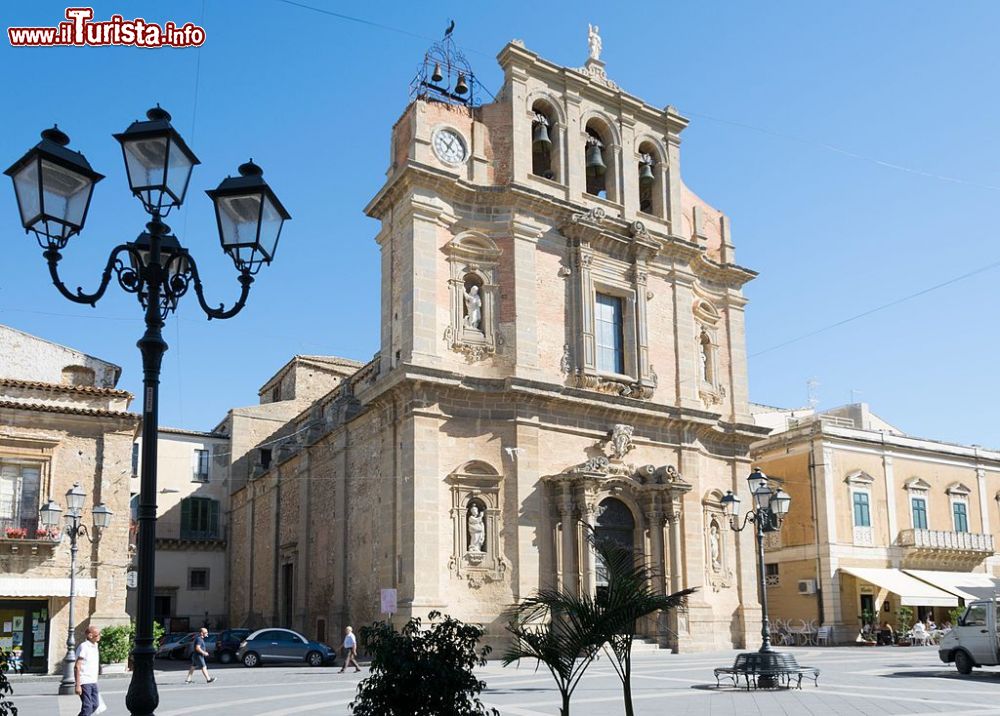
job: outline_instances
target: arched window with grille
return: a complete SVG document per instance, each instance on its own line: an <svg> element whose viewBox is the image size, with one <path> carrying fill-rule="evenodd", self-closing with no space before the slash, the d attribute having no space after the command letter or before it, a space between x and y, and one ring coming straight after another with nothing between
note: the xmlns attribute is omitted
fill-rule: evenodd
<svg viewBox="0 0 1000 716"><path fill-rule="evenodd" d="M606 540L622 547L630 551L634 549L634 542L635 520L631 510L625 503L618 499L609 497L600 502L597 512L595 530L595 539L600 540ZM596 563L596 585L598 589L606 588L608 584L608 573L607 568L598 555Z"/></svg>

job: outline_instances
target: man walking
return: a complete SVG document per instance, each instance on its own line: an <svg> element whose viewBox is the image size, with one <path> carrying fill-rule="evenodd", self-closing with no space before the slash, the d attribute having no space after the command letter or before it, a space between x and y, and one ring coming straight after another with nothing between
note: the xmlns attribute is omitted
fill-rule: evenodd
<svg viewBox="0 0 1000 716"><path fill-rule="evenodd" d="M340 673L343 673L349 664L353 663L356 673L361 671L356 659L357 643L351 626L347 626L345 630L345 637L343 643L344 658L345 660Z"/></svg>
<svg viewBox="0 0 1000 716"><path fill-rule="evenodd" d="M77 647L74 672L75 676L75 693L80 696L82 705L78 716L90 716L96 712L99 706L100 700L98 689L99 659L99 651L98 644L101 634L100 629L94 626L89 626L86 631L86 640Z"/></svg>
<svg viewBox="0 0 1000 716"><path fill-rule="evenodd" d="M193 641L191 656L191 662L185 683L191 683L193 674L196 669L200 669L207 683L211 683L215 681L215 677L210 677L205 660L208 655L205 640L208 635L208 630L203 626Z"/></svg>

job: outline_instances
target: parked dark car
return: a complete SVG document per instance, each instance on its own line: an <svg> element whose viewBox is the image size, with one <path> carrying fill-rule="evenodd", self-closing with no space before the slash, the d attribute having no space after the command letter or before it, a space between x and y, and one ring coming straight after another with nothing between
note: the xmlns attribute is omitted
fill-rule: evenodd
<svg viewBox="0 0 1000 716"><path fill-rule="evenodd" d="M172 654L183 642L184 646L193 638L193 634L189 632L177 632L164 635L162 639L155 655L156 658L172 658Z"/></svg>
<svg viewBox="0 0 1000 716"><path fill-rule="evenodd" d="M191 645L198 632L192 632L182 636L179 640L165 640L156 653L156 658L169 658L175 660L182 660L190 657L190 653ZM215 642L218 635L214 633L210 633L205 640L205 646L210 655L214 653Z"/></svg>
<svg viewBox="0 0 1000 716"><path fill-rule="evenodd" d="M226 630L220 633L218 638L215 644L214 657L220 664L229 664L234 662L241 643L244 640L250 635L252 630L243 628Z"/></svg>
<svg viewBox="0 0 1000 716"><path fill-rule="evenodd" d="M236 656L246 667L257 667L264 663L289 663L304 662L312 666L331 665L335 663L336 654L334 649L328 645L307 639L298 633L288 629L278 628L266 628L250 633L240 646Z"/></svg>

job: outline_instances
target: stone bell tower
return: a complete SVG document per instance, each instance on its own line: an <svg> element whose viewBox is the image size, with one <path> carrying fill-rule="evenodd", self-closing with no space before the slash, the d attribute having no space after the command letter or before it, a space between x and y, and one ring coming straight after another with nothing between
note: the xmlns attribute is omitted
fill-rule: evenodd
<svg viewBox="0 0 1000 716"><path fill-rule="evenodd" d="M387 181L365 211L381 222L382 310L380 362L375 391L397 396L402 480L397 497L403 551L398 560L404 600L415 612L431 605L491 625L491 636L502 637L502 607L544 585L591 591L599 587L600 571L584 542L584 524L628 540L658 570L658 590L698 587L686 613L641 627L644 635L674 649L709 649L745 645L759 620L752 539L726 528L720 499L730 489L747 502L748 445L763 435L748 415L743 285L757 274L736 264L728 218L685 187L680 172L681 133L689 122L672 107L656 108L620 88L606 73L598 27L589 28L589 56L583 67L561 67L512 40L498 55L505 82L491 103L479 103L487 93L449 35L429 51L412 86L411 100L393 128Z"/></svg>

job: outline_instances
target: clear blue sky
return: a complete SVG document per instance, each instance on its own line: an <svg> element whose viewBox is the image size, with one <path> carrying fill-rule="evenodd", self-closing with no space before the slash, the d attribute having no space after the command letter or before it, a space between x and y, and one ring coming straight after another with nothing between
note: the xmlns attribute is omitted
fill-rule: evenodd
<svg viewBox="0 0 1000 716"><path fill-rule="evenodd" d="M407 103L408 84L427 45L455 18L456 35L484 84L495 90L502 80L494 55L513 37L560 65L583 64L588 21L600 25L608 74L627 90L657 106L672 104L691 119L682 148L684 179L698 194L731 216L738 261L762 274L747 287L751 398L774 405L799 406L807 402L806 380L815 379L821 408L864 399L878 414L912 434L999 447L994 416L1000 389L995 373L998 267L788 345L774 346L1000 261L996 224L1000 197L996 27L1000 24L1000 5L990 2L725 2L341 3L301 2L404 30L400 32L332 17L278 1L95 2L96 19L119 13L152 21L194 22L207 28L207 43L200 49L55 48L18 50L0 42L0 65L6 78L0 150L4 168L37 141L37 132L57 121L106 179L96 190L87 228L66 250L65 277L70 285L92 286L111 246L140 232L145 214L127 192L119 145L110 137L159 101L201 159L185 207L168 221L201 263L210 300L231 302L237 291L234 268L218 247L211 205L203 193L252 155L292 214L274 264L261 272L245 311L233 320L207 322L191 296L166 326L161 423L207 430L231 407L252 403L262 382L295 353L335 354L368 361L378 347L379 271L374 222L361 213L384 179L391 126ZM133 297L113 288L96 309L70 304L51 287L39 249L19 228L10 183L0 188L0 321L123 365L122 386L139 394L141 317ZM4 2L3 26L55 24L63 17L65 2Z"/></svg>

